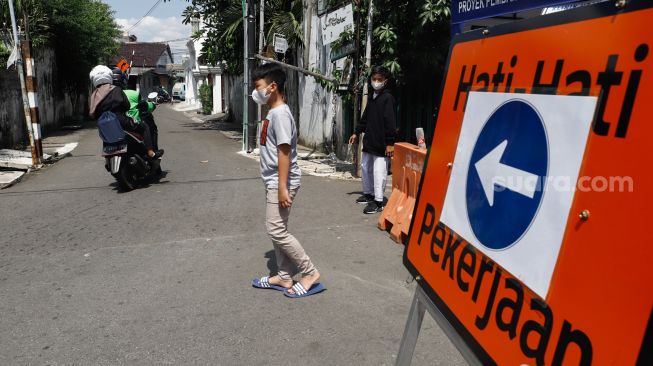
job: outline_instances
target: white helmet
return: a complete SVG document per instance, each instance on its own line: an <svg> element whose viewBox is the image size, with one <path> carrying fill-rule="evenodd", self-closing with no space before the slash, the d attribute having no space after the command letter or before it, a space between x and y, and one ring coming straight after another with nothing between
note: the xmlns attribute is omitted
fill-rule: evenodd
<svg viewBox="0 0 653 366"><path fill-rule="evenodd" d="M89 77L91 82L95 88L103 84L112 84L113 79L112 77L112 73L111 69L106 66L102 65L97 65L90 71Z"/></svg>

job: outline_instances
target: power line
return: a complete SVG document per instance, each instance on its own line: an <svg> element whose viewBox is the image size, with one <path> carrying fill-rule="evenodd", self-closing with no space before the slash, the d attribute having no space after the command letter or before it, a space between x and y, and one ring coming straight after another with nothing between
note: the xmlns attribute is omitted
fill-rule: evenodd
<svg viewBox="0 0 653 366"><path fill-rule="evenodd" d="M128 33L145 19L145 17L146 17L151 14L152 11L160 4L161 0L157 0L154 4L142 18L140 19L126 31Z"/></svg>

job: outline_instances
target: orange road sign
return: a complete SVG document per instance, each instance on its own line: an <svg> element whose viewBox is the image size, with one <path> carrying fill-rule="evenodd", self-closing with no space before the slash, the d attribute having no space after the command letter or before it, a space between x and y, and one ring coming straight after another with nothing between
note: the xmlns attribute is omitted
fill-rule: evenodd
<svg viewBox="0 0 653 366"><path fill-rule="evenodd" d="M118 61L116 65L123 73L126 72L129 68L129 63L124 59L122 59Z"/></svg>
<svg viewBox="0 0 653 366"><path fill-rule="evenodd" d="M653 19L653 2L633 0L617 5L612 1L459 35L452 42L432 148L428 154L404 256L405 265L473 353L485 365L630 365L650 363L653 347L653 253L647 219L653 203L650 140L653 135L653 33L648 28Z"/></svg>

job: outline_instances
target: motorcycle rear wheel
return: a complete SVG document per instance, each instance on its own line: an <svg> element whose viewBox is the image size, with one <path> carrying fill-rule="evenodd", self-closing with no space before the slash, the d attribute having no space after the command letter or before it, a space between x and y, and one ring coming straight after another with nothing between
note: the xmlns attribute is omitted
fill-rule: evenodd
<svg viewBox="0 0 653 366"><path fill-rule="evenodd" d="M137 188L138 182L137 178L131 171L128 166L121 166L116 176L117 181L121 191L128 192Z"/></svg>

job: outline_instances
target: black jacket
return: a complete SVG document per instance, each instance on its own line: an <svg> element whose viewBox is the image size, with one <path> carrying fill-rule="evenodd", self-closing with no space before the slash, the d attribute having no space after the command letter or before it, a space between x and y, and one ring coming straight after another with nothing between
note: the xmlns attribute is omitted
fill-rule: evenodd
<svg viewBox="0 0 653 366"><path fill-rule="evenodd" d="M367 105L355 132L358 137L363 132L365 132L363 143L363 151L378 156L385 156L386 146L394 146L396 131L395 100L391 93L384 88L374 99L373 92L369 95Z"/></svg>
<svg viewBox="0 0 653 366"><path fill-rule="evenodd" d="M122 89L118 87L115 87L107 94L97 106L94 114L97 119L104 111L111 111L115 113L124 129L129 130L133 130L133 123L126 113L130 108L130 103Z"/></svg>

